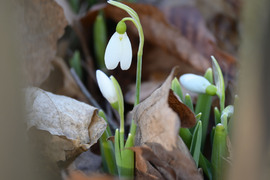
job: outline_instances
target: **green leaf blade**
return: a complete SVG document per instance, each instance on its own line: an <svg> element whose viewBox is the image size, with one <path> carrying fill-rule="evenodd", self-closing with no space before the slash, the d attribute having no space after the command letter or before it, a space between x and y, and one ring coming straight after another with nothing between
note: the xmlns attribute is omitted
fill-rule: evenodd
<svg viewBox="0 0 270 180"><path fill-rule="evenodd" d="M201 149L202 131L202 125L201 121L198 121L194 131L191 144L190 151L197 166L198 166L199 162L199 158Z"/></svg>

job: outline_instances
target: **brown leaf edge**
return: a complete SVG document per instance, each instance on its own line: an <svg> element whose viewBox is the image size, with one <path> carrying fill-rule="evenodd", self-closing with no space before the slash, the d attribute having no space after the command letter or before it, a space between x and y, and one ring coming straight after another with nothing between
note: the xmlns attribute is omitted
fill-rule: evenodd
<svg viewBox="0 0 270 180"><path fill-rule="evenodd" d="M145 163L147 162L154 168L143 172L138 170L136 179L193 179L203 179L201 174L192 161L176 148L171 151L165 150L160 144L154 143L146 143L146 145L129 148L134 151L136 155L136 160L143 161L135 163L140 166L139 169L146 168ZM162 156L158 156L154 153L152 149L155 149L161 152L162 150Z"/></svg>

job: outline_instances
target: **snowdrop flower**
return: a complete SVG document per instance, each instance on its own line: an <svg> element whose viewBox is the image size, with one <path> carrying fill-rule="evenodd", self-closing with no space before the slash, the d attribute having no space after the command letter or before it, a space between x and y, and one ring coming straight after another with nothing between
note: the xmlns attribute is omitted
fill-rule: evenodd
<svg viewBox="0 0 270 180"><path fill-rule="evenodd" d="M120 66L122 70L126 70L130 68L132 59L132 49L130 41L126 33L126 24L122 21L120 21L116 27L116 31L110 39L105 51L105 64L107 68L107 69L111 70L116 68L119 62L120 62Z"/></svg>
<svg viewBox="0 0 270 180"><path fill-rule="evenodd" d="M193 74L185 74L180 77L180 81L181 83L186 89L196 93L205 93L211 95L215 95L217 90L215 86L210 83L207 79L202 76L197 75Z"/></svg>
<svg viewBox="0 0 270 180"><path fill-rule="evenodd" d="M97 70L96 72L96 76L99 88L103 96L112 104L116 103L118 101L117 96L117 94L114 86L113 83L109 77L104 73L100 70Z"/></svg>

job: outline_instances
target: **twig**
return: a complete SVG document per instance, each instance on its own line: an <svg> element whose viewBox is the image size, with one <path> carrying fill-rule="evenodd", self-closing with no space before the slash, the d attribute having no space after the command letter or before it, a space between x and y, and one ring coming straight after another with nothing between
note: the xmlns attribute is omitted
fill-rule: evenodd
<svg viewBox="0 0 270 180"><path fill-rule="evenodd" d="M91 104L99 109L102 109L100 105L97 102L86 88L75 71L74 68L71 68L70 70L71 74L75 80L77 84L83 93L86 97L87 99ZM116 123L111 120L113 118L109 117L108 120L108 122L114 130L115 129L118 127Z"/></svg>
<svg viewBox="0 0 270 180"><path fill-rule="evenodd" d="M73 77L81 90L91 104L96 107L100 109L102 109L101 107L92 96L90 93L86 88L78 76L73 67L72 69L71 67L70 71Z"/></svg>

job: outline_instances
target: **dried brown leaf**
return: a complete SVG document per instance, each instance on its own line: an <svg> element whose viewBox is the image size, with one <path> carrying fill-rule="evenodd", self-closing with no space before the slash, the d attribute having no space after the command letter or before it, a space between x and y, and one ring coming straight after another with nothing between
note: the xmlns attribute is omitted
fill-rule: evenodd
<svg viewBox="0 0 270 180"><path fill-rule="evenodd" d="M170 108L171 108L177 113L181 120L181 127L186 128L193 127L195 125L196 121L194 115L194 113L182 102L181 101L179 97L170 89L169 91L168 102Z"/></svg>
<svg viewBox="0 0 270 180"><path fill-rule="evenodd" d="M152 150L155 155L160 158L167 163L171 161L166 151L173 151L174 149L185 156L187 160L196 168L193 160L188 150L182 141L178 134L180 126L180 122L184 125L190 127L196 124L196 120L194 114L176 98L172 92L170 93L171 82L175 76L177 69L174 69L166 80L161 87L153 92L150 97L149 97L138 105L133 111L134 121L138 124L137 129L136 136L135 145L140 146L147 144ZM156 170L150 162L145 162L142 158L138 157L138 160L136 156L136 166L138 171L141 171L138 173L144 177L145 174L153 176L159 178L164 176L160 174L167 174L159 171L164 171L164 166L162 170ZM156 146L152 144L159 144L162 146L162 150Z"/></svg>
<svg viewBox="0 0 270 180"><path fill-rule="evenodd" d="M42 90L38 88L28 88L26 91L27 122L28 129L33 127L37 129L34 136L36 137L40 136L40 140L44 146L44 151L48 158L55 162L62 160L63 161L73 158L93 145L97 141L104 131L106 127L106 122L96 114L96 108L68 97L53 94Z"/></svg>
<svg viewBox="0 0 270 180"><path fill-rule="evenodd" d="M176 5L162 8L162 10L171 25L178 29L185 38L192 44L194 48L206 58L209 58L212 54L217 58L222 69L233 77L235 72L235 68L236 62L235 58L231 55L220 49L215 36L207 27L206 22L204 18L199 11L197 7L191 6L187 6ZM232 43L231 46L235 46Z"/></svg>
<svg viewBox="0 0 270 180"><path fill-rule="evenodd" d="M24 70L26 77L28 83L36 86L40 85L49 75L51 68L51 61L55 58L56 50L57 40L63 35L67 22L62 9L54 0L30 0L23 3L24 13L21 18L22 25L21 26L22 30L22 34L24 45Z"/></svg>
<svg viewBox="0 0 270 180"><path fill-rule="evenodd" d="M180 151L176 149L171 150L173 151L168 151L163 148L160 144L151 143L147 143L146 145L139 147L135 147L131 148L136 154L136 161L139 157L140 160L139 163L144 164L151 164L153 169L149 169L147 172L143 171L144 172L138 172L140 176L135 178L139 179L153 176L153 172L154 172L156 177L151 179L159 178L157 179L203 179L199 171L194 164L194 162L192 161ZM163 156L156 155L154 151L152 149L158 150L158 152L163 152ZM142 167L139 167L139 169L143 169L143 165Z"/></svg>
<svg viewBox="0 0 270 180"><path fill-rule="evenodd" d="M136 138L138 144L142 144L146 142L154 142L162 144L166 149L170 150L174 146L175 146L177 141L178 133L180 126L180 120L181 120L181 124L190 125L189 128L195 125L196 121L195 117L193 113L189 113L184 116L183 115L183 119L179 119L177 114L170 106L169 100L171 102L171 106L178 111L179 110L179 113L182 113L176 106L176 100L171 98L174 96L169 96L170 92L171 82L175 76L176 70L175 68L166 80L161 87L153 92L150 97L149 97L138 105L133 111L134 115L134 119L138 125ZM189 112L187 110L182 112Z"/></svg>
<svg viewBox="0 0 270 180"><path fill-rule="evenodd" d="M141 88L140 101L142 101L148 97L149 97L150 94L156 89L160 86L161 82L152 81L148 81L146 82L142 82L141 84ZM133 84L127 89L129 89L127 93L125 95L125 102L132 104L134 103L135 96L136 92L135 90L136 90L135 86L137 85Z"/></svg>
<svg viewBox="0 0 270 180"><path fill-rule="evenodd" d="M71 74L68 67L62 58L56 58L52 61L53 67L53 68L48 78L41 84L40 88L46 91L52 92L52 93L60 95L64 95L78 100L83 102L87 102L87 100L81 91Z"/></svg>

